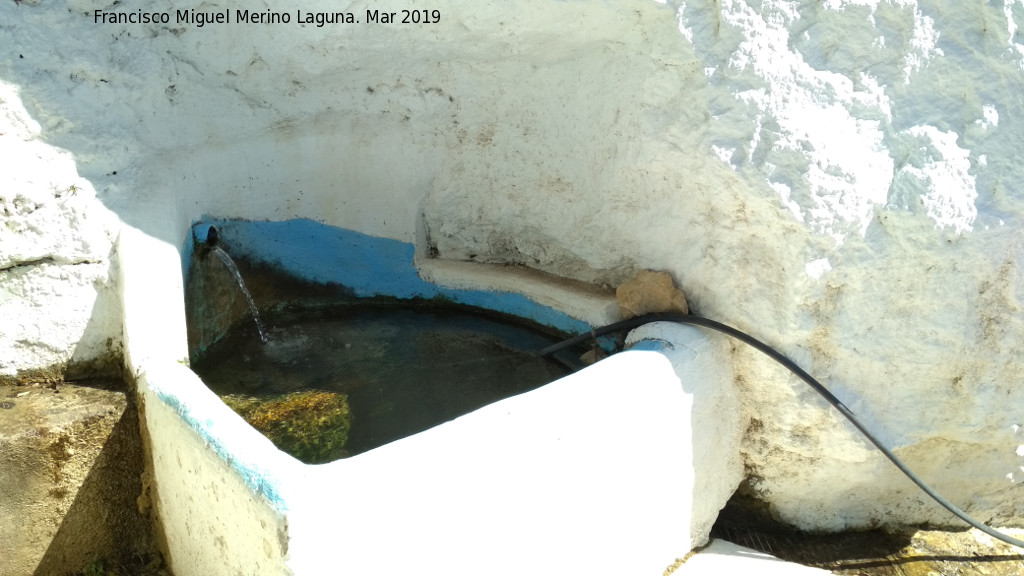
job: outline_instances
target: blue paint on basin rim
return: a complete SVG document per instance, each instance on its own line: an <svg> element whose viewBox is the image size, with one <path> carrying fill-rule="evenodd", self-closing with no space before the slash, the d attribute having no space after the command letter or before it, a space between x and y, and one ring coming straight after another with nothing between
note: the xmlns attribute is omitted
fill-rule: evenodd
<svg viewBox="0 0 1024 576"><path fill-rule="evenodd" d="M218 228L221 243L232 256L265 263L299 279L320 284L333 284L347 287L358 297L386 296L402 299L445 297L457 303L495 311L522 318L569 333L585 332L591 328L589 324L550 307L541 305L520 294L488 290L472 290L445 288L426 281L420 277L414 262L415 248L412 244L392 239L371 236L305 219L272 222L207 218L194 224L192 237L195 242L205 242L210 225ZM185 258L191 254L191 244L184 249Z"/></svg>

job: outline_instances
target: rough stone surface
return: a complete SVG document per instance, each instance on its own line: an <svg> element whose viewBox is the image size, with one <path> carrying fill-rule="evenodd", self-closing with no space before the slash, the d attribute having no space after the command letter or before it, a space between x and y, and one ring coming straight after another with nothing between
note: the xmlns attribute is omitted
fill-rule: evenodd
<svg viewBox="0 0 1024 576"><path fill-rule="evenodd" d="M628 318L654 312L673 312L688 313L689 309L684 295L675 285L670 275L664 272L658 272L647 270L642 270L630 280L619 285L616 289L616 298L623 318Z"/></svg>
<svg viewBox="0 0 1024 576"><path fill-rule="evenodd" d="M253 322L250 309L236 281L222 262L206 249L194 254L185 288L185 298L186 310L190 315L187 325L190 355L203 351L225 334L233 324L244 321ZM261 306L265 301L259 288L262 284L256 274L245 267L244 278L248 289L253 293L257 307Z"/></svg>
<svg viewBox="0 0 1024 576"><path fill-rule="evenodd" d="M0 334L0 382L20 375L35 379L42 368L70 377L116 373L120 355L120 319L118 295L111 279L113 239L116 232L116 219L96 198L91 184L78 174L72 156L41 141L41 128L20 105L17 90L0 76L0 140L0 172L5 176L0 183L0 318L5 319Z"/></svg>
<svg viewBox="0 0 1024 576"><path fill-rule="evenodd" d="M825 383L941 492L984 521L1021 524L1024 421L1017 382L1024 369L1023 166L1019 161L1024 102L1024 10L1019 3L973 3L956 0L883 0L588 3L524 0L497 4L445 1L440 24L415 28L392 26L95 25L85 3L0 2L10 49L0 52L4 122L25 108L40 130L36 141L4 131L4 150L46 143L71 151L81 179L53 178L59 190L79 181L124 221L178 248L191 222L204 214L271 219L310 217L337 226L418 243L422 253L450 259L526 265L572 279L617 285L642 269L664 270L678 280L693 310L750 332L786 353ZM776 516L806 528L827 530L901 523L952 524L949 515L926 500L811 390L754 351L738 347L734 358L747 426L743 450L751 490L771 503ZM52 168L13 163L48 184ZM167 9L194 7L176 0Z"/></svg>
<svg viewBox="0 0 1024 576"><path fill-rule="evenodd" d="M135 408L126 404L125 393L60 383L55 389L47 386L0 386L0 528L0 549L4 550L0 570L1 576L58 576L78 572L97 559L120 559L150 549L149 527L135 505L141 491L142 451Z"/></svg>

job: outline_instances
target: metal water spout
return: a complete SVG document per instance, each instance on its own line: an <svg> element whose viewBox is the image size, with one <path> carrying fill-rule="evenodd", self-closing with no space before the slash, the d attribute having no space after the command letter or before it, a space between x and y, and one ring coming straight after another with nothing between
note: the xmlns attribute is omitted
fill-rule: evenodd
<svg viewBox="0 0 1024 576"><path fill-rule="evenodd" d="M212 248L218 244L219 240L219 233L216 227L210 226L208 229L205 243L208 247Z"/></svg>

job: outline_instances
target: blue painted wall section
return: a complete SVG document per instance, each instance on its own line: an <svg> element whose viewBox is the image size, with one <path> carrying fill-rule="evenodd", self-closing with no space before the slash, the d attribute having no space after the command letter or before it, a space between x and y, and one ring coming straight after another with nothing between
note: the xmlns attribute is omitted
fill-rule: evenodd
<svg viewBox="0 0 1024 576"><path fill-rule="evenodd" d="M582 332L591 329L590 325L554 309L539 304L520 294L504 292L448 289L425 281L420 277L414 263L415 247L411 244L392 239L375 237L303 219L278 222L267 222L215 219L204 219L194 225L192 237L195 242L205 242L210 225L218 227L221 246L230 254L256 262L263 262L297 278L321 284L337 284L350 288L358 297L389 296L403 299L445 297L459 303L514 315L570 333ZM191 243L183 249L184 262L190 262Z"/></svg>

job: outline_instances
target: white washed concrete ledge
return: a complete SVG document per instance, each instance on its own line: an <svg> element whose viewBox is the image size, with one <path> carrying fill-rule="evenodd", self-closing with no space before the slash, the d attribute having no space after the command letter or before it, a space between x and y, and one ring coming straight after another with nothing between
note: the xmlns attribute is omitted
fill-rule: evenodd
<svg viewBox="0 0 1024 576"><path fill-rule="evenodd" d="M690 447L697 438L687 415L696 408L695 396L684 391L670 357L660 351L628 351L532 392L501 401L427 431L355 457L316 468L308 475L309 487L289 517L294 568L301 574L329 564L340 573L385 574L414 572L458 574L658 574L695 545L704 543L718 509L698 519L696 503L717 500L721 507L739 481L740 468L727 480L721 472L729 457L697 461ZM695 489L713 475L726 486L719 494L695 494Z"/></svg>
<svg viewBox="0 0 1024 576"><path fill-rule="evenodd" d="M183 363L186 353L180 252L127 226L119 241L126 318L125 337L128 360L137 378L153 466L153 498L173 569L178 576L232 574L398 574L412 570L450 574L658 574L693 547L704 544L718 512L741 479L739 412L728 345L691 327L658 324L641 328L630 337L635 348L529 393L501 401L434 428L349 459L318 466L306 465L283 453L226 407ZM540 290L549 301L572 301L572 296L544 280L514 281L484 270L481 286ZM456 275L443 265L434 267L435 278L446 272L464 290L472 286L474 274ZM596 306L600 322L610 307Z"/></svg>

